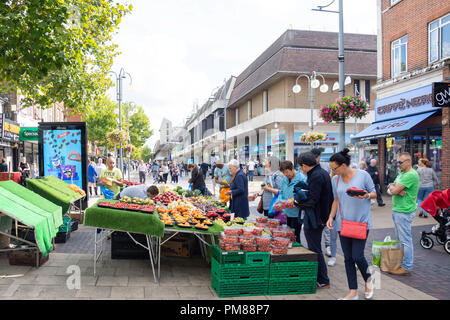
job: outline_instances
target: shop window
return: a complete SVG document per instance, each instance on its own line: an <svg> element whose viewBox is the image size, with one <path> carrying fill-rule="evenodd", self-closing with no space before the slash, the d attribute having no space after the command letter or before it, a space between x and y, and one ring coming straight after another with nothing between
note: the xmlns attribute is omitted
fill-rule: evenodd
<svg viewBox="0 0 450 320"><path fill-rule="evenodd" d="M268 110L268 90L264 90L263 93L263 112L267 112Z"/></svg>
<svg viewBox="0 0 450 320"><path fill-rule="evenodd" d="M450 56L450 14L443 17L436 20L429 24L428 33L429 33L428 38L429 46L428 50L429 58L430 63L446 58Z"/></svg>
<svg viewBox="0 0 450 320"><path fill-rule="evenodd" d="M366 100L370 105L370 80L365 80L365 96Z"/></svg>
<svg viewBox="0 0 450 320"><path fill-rule="evenodd" d="M236 108L235 111L235 125L237 126L239 123L239 108Z"/></svg>
<svg viewBox="0 0 450 320"><path fill-rule="evenodd" d="M395 77L407 71L407 48L408 36L405 36L391 43L391 69L392 77Z"/></svg>
<svg viewBox="0 0 450 320"><path fill-rule="evenodd" d="M252 100L249 100L248 103L248 120L252 119Z"/></svg>

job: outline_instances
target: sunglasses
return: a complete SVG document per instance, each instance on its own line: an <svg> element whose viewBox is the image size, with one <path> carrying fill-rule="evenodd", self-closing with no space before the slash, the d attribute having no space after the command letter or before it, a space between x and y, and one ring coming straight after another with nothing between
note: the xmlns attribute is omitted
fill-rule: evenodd
<svg viewBox="0 0 450 320"><path fill-rule="evenodd" d="M408 158L407 160L401 161L396 161L397 164L401 165L405 162L410 160Z"/></svg>
<svg viewBox="0 0 450 320"><path fill-rule="evenodd" d="M342 164L334 168L330 167L331 170L334 171L338 169Z"/></svg>

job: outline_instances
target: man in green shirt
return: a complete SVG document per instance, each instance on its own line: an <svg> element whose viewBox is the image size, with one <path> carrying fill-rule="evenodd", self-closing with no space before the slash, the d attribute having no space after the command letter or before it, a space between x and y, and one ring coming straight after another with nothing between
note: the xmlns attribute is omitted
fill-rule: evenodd
<svg viewBox="0 0 450 320"><path fill-rule="evenodd" d="M392 194L393 210L393 218L395 230L395 233L404 250L403 262L401 267L390 273L401 275L406 275L410 274L412 270L414 257L413 246L411 231L411 224L415 215L417 207L417 197L420 181L418 173L412 168L412 162L411 155L403 151L397 159L397 165L401 171L395 180L395 182L389 186L389 190Z"/></svg>
<svg viewBox="0 0 450 320"><path fill-rule="evenodd" d="M112 157L108 157L107 161L106 162L106 169L103 169L100 175L100 180L105 187L109 190L113 191L115 197L120 191L120 186L121 188L124 184L122 181L122 175L121 171L117 168L115 166L115 159Z"/></svg>

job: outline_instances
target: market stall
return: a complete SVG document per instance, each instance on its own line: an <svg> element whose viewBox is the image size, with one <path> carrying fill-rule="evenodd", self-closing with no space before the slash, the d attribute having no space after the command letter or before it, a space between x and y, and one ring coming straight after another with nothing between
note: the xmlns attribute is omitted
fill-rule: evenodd
<svg viewBox="0 0 450 320"><path fill-rule="evenodd" d="M4 249L0 251L7 251L30 250L36 252L37 266L39 266L39 251L46 258L53 247L53 240L56 236L59 228L62 224L62 219L61 208L46 199L35 193L12 181L4 181L0 183L0 212L2 215L0 224L4 227L9 226L14 222L15 226L15 236L6 232L0 231L1 234L22 243L27 244L14 248ZM34 242L19 238L17 229L19 224L34 230Z"/></svg>
<svg viewBox="0 0 450 320"><path fill-rule="evenodd" d="M82 213L82 207L81 203L85 196L85 192L78 187L67 183L53 176L42 177L44 178L28 179L27 182L27 188L33 191L57 205L61 207L63 215L72 212L77 212L80 216L80 220Z"/></svg>

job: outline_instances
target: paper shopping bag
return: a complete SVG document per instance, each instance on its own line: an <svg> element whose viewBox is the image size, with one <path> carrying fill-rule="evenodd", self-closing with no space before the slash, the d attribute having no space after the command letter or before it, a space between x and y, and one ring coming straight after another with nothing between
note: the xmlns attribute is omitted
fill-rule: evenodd
<svg viewBox="0 0 450 320"><path fill-rule="evenodd" d="M380 266L381 271L386 272L390 272L398 269L402 266L404 250L403 252L403 249L382 249L381 259Z"/></svg>

